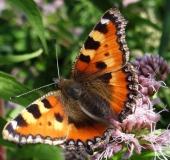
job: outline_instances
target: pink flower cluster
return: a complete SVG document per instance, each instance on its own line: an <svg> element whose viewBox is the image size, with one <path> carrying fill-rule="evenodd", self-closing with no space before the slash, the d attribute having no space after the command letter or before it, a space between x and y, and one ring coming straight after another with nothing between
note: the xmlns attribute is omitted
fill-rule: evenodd
<svg viewBox="0 0 170 160"><path fill-rule="evenodd" d="M167 76L170 72L170 68L167 63L164 59L158 56L150 56L146 54L142 57L136 56L136 60L133 64L136 69L138 75L139 85L139 91L142 96L140 99L136 100L136 104L134 110L134 114L129 115L121 124L113 119L109 120L114 127L115 131L112 136L112 142L103 146L104 150L102 153L98 153L92 157L92 160L100 160L103 158L109 158L113 157L115 153L123 150L123 148L126 150L122 157L123 159L127 159L131 157L134 151L140 155L142 150L150 150L154 152L155 158L167 160L170 155L170 130L156 130L156 123L161 119L160 113L156 113L154 110L154 105L160 103L159 98L153 99L152 95L153 96L158 90L161 86L165 87L165 83L163 82ZM165 106L164 111L168 111Z"/></svg>

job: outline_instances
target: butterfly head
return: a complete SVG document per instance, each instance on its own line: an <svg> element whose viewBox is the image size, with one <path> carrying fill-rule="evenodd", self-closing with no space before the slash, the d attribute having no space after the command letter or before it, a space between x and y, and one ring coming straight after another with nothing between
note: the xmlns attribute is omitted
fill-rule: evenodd
<svg viewBox="0 0 170 160"><path fill-rule="evenodd" d="M77 83L72 79L66 80L68 79L60 78L54 78L53 81L56 82L56 87L61 90L61 91L67 95L71 98L75 100L78 100L80 97L83 91L83 90L82 86L78 83Z"/></svg>
<svg viewBox="0 0 170 160"><path fill-rule="evenodd" d="M54 83L55 81L55 86L59 89L63 88L62 87L62 84L67 80L61 77L59 78L53 78Z"/></svg>

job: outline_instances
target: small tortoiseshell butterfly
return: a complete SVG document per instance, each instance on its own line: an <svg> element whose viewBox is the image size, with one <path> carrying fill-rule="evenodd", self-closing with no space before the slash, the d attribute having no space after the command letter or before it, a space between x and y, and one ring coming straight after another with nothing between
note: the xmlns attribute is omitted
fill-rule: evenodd
<svg viewBox="0 0 170 160"><path fill-rule="evenodd" d="M114 127L109 123L109 119L112 118L121 122L128 115L132 113L132 109L134 102L138 95L137 88L138 83L136 74L132 65L128 63L129 59L129 51L125 39L125 27L127 22L117 9L113 8L107 10L93 29L80 50L76 59L72 66L70 79L59 78L55 80L58 90L49 92L31 104L12 120L6 124L3 130L3 138L21 145L28 143L42 143L52 145L59 145L69 150L74 150L79 151L84 150L89 154L93 154L93 151L102 144L108 143L112 133L114 132Z"/></svg>

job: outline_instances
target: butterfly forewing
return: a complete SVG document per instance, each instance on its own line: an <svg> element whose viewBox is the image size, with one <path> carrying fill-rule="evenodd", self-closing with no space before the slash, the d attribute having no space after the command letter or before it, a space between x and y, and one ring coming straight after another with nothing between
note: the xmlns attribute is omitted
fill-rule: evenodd
<svg viewBox="0 0 170 160"><path fill-rule="evenodd" d="M129 50L125 41L125 27L127 23L127 22L120 13L118 9L110 9L103 15L86 40L83 46L80 50L79 54L73 64L72 69L71 78L72 76L75 80L84 79L95 73L103 74L107 72L113 72L123 67L129 59Z"/></svg>

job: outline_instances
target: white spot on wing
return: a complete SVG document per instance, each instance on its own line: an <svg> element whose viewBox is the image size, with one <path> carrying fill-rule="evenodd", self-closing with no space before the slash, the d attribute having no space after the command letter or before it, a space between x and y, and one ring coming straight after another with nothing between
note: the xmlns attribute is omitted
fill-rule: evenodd
<svg viewBox="0 0 170 160"><path fill-rule="evenodd" d="M89 146L93 144L91 141L89 141L87 142Z"/></svg>
<svg viewBox="0 0 170 160"><path fill-rule="evenodd" d="M79 141L78 144L78 146L83 146L83 143Z"/></svg>
<svg viewBox="0 0 170 160"><path fill-rule="evenodd" d="M106 130L104 133L105 138L107 136L108 132Z"/></svg>
<svg viewBox="0 0 170 160"><path fill-rule="evenodd" d="M95 141L96 139L96 142L101 141L101 138L100 137L96 137Z"/></svg>
<svg viewBox="0 0 170 160"><path fill-rule="evenodd" d="M47 144L52 145L52 139L51 141L50 137L46 137L46 139L44 139L44 143Z"/></svg>
<svg viewBox="0 0 170 160"><path fill-rule="evenodd" d="M17 128L17 121L13 120L12 119L11 124L13 129L16 130Z"/></svg>
<svg viewBox="0 0 170 160"><path fill-rule="evenodd" d="M103 18L99 21L101 21L101 24L107 24L110 20L109 19L105 19Z"/></svg>
<svg viewBox="0 0 170 160"><path fill-rule="evenodd" d="M53 145L57 145L61 144L66 140L64 139L57 139L53 140L52 146Z"/></svg>
<svg viewBox="0 0 170 160"><path fill-rule="evenodd" d="M130 89L131 89L132 91L133 87L130 83L129 88Z"/></svg>
<svg viewBox="0 0 170 160"><path fill-rule="evenodd" d="M13 134L9 134L8 136L8 140L13 140Z"/></svg>
<svg viewBox="0 0 170 160"><path fill-rule="evenodd" d="M32 143L33 141L33 136L31 135L29 135L27 139L27 143Z"/></svg>
<svg viewBox="0 0 170 160"><path fill-rule="evenodd" d="M132 99L133 99L134 95L133 94L129 94L129 98Z"/></svg>
<svg viewBox="0 0 170 160"><path fill-rule="evenodd" d="M21 137L20 143L23 144L27 143L26 142L26 137L22 136L24 137Z"/></svg>
<svg viewBox="0 0 170 160"><path fill-rule="evenodd" d="M43 138L39 135L38 134L34 140L36 143L43 143Z"/></svg>
<svg viewBox="0 0 170 160"><path fill-rule="evenodd" d="M75 145L74 141L70 140L69 143L69 145Z"/></svg>
<svg viewBox="0 0 170 160"><path fill-rule="evenodd" d="M17 133L13 139L14 142L19 142L19 135Z"/></svg>
<svg viewBox="0 0 170 160"><path fill-rule="evenodd" d="M128 76L128 80L131 81L132 81L132 76Z"/></svg>

